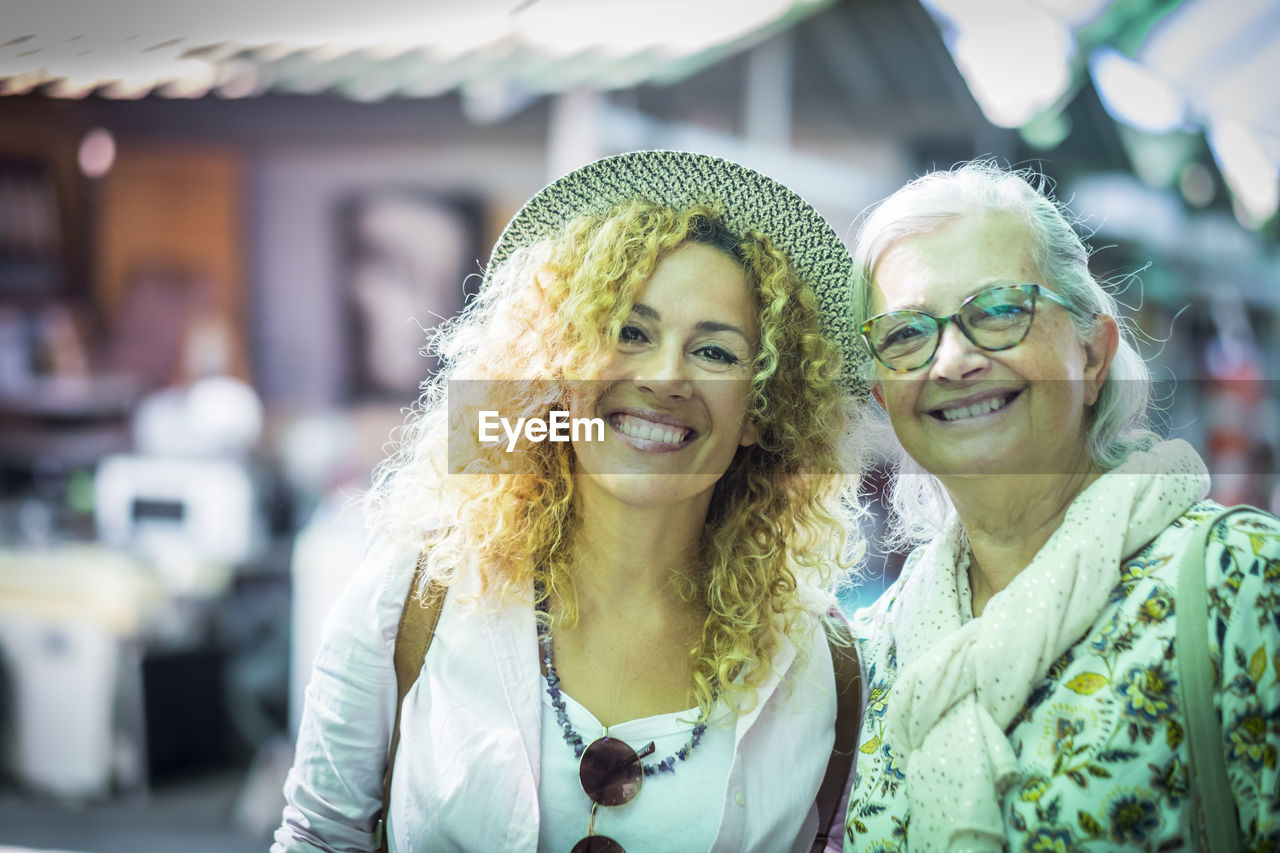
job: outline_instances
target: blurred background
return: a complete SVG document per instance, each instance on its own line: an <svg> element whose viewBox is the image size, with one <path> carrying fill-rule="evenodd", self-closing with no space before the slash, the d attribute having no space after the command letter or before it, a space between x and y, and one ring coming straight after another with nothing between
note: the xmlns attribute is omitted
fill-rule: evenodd
<svg viewBox="0 0 1280 853"><path fill-rule="evenodd" d="M1216 499L1278 509L1280 234L1280 2L1265 0L468 0L164 3L142 0L8 0L0 17L0 851L262 851L277 820L303 690L325 610L362 551L362 526L352 505L430 365L418 352L426 329L457 311L475 287L493 241L520 204L548 181L599 156L645 147L687 148L732 158L772 175L806 196L850 241L858 212L921 172L981 155L1044 170L1083 220L1099 275L1114 281L1161 380L1164 429L1190 439L1211 463ZM866 582L847 596L850 608L884 589L901 558L872 547Z"/></svg>

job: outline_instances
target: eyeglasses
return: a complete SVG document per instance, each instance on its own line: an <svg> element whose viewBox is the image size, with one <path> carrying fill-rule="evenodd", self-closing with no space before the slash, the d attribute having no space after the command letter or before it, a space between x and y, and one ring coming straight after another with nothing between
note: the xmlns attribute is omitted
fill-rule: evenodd
<svg viewBox="0 0 1280 853"><path fill-rule="evenodd" d="M887 369L897 372L916 370L930 363L939 348L943 327L953 322L971 343L985 351L1002 351L1016 346L1026 338L1034 320L1037 297L1042 297L1074 312L1075 308L1062 297L1041 285L1025 283L991 287L968 297L956 313L943 317L916 310L896 310L872 317L860 326L860 333L872 355Z"/></svg>
<svg viewBox="0 0 1280 853"><path fill-rule="evenodd" d="M594 821L597 807L601 805L609 807L624 805L636 798L643 784L644 770L640 760L656 751L652 741L638 752L621 740L605 736L589 744L582 753L579 765L579 778L583 789L593 802L587 836L575 844L570 853L625 853L624 848L611 837L594 834Z"/></svg>

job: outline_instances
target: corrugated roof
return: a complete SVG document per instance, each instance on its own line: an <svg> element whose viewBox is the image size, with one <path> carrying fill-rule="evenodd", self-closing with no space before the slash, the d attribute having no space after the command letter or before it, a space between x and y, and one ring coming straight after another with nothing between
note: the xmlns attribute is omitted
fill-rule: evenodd
<svg viewBox="0 0 1280 853"><path fill-rule="evenodd" d="M303 93L335 92L364 101L394 96L431 97L454 89L482 92L503 87L538 95L581 87L608 89L678 80L734 52L754 44L828 5L830 0L564 0L389 0L281 2L222 0L216 4L127 0L31 0L5 10L0 47L0 94L19 94L37 90L57 97L81 97L91 93L124 99L146 96L197 97L210 93L238 97L272 91Z"/></svg>

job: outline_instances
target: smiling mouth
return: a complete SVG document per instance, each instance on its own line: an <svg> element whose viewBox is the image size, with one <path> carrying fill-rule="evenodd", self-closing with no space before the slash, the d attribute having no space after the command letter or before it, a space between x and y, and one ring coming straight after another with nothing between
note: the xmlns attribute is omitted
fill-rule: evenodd
<svg viewBox="0 0 1280 853"><path fill-rule="evenodd" d="M952 406L935 409L929 413L935 418L947 422L955 422L983 416L1004 408L1022 392L1014 391L1002 396L988 398L968 405Z"/></svg>
<svg viewBox="0 0 1280 853"><path fill-rule="evenodd" d="M681 444L691 439L695 433L692 429L654 422L631 415L619 413L610 418L611 425L624 435L634 439L672 446Z"/></svg>

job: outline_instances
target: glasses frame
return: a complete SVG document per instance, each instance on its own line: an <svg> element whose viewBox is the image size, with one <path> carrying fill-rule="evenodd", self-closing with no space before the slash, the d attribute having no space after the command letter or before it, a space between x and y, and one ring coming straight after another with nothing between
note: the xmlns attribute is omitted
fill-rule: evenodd
<svg viewBox="0 0 1280 853"><path fill-rule="evenodd" d="M1035 319L1037 302L1041 296L1075 314L1078 310L1063 297L1042 285L1032 283L996 284L977 292L963 300L959 309L952 314L940 317L924 311L909 309L902 309L881 313L865 321L859 328L860 335L868 350L878 363L891 372L905 373L921 369L932 362L940 346L943 332L947 324L954 324L969 342L983 351L996 352L1007 350L1017 346L1024 341L1031 329ZM962 313L971 302L993 291L1004 289L1020 290L1030 296L1030 317L1022 334L1016 341L1002 346L990 347L979 343L961 317ZM920 363L910 367L895 367L885 362L871 341L870 334L872 327L877 321L890 315L911 314L929 318L935 325L933 345L928 354Z"/></svg>

